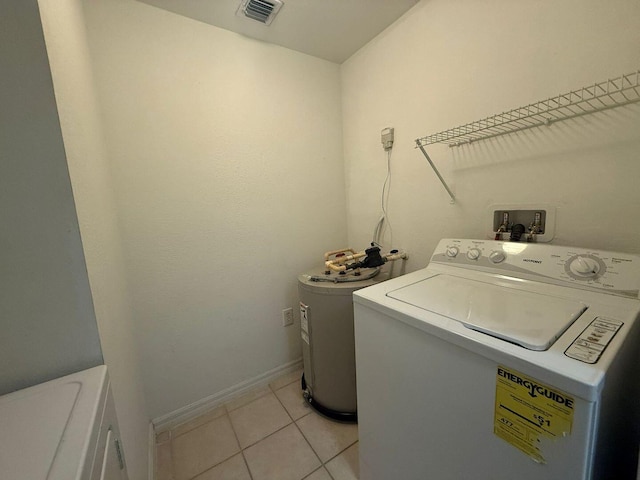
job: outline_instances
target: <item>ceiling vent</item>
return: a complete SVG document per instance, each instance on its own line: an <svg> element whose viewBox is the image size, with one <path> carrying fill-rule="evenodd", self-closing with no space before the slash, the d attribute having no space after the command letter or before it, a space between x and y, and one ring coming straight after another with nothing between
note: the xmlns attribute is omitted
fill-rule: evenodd
<svg viewBox="0 0 640 480"><path fill-rule="evenodd" d="M243 0L240 5L237 12L238 15L242 15L265 24L270 25L277 13L283 5L282 0Z"/></svg>

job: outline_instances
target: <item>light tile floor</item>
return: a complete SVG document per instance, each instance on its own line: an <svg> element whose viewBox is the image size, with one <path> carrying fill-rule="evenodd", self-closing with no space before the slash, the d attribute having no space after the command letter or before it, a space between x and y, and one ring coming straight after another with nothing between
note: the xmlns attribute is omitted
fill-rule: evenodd
<svg viewBox="0 0 640 480"><path fill-rule="evenodd" d="M256 389L173 429L156 434L156 480L358 480L358 425L340 423L329 420L312 410L302 397L300 385L301 370L280 377L267 386Z"/></svg>

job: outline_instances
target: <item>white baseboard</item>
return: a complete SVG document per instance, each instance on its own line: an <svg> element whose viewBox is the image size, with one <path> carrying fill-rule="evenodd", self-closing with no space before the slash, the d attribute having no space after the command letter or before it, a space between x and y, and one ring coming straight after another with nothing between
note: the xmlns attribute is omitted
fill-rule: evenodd
<svg viewBox="0 0 640 480"><path fill-rule="evenodd" d="M148 431L148 447L149 451L148 456L148 480L155 480L155 464L156 466L155 457L156 453L155 444L155 433L153 424L150 421Z"/></svg>
<svg viewBox="0 0 640 480"><path fill-rule="evenodd" d="M283 375L294 371L302 367L302 358L299 358L250 379L242 382L215 394L204 398L193 403L156 418L151 421L156 434L157 433L171 429L176 426L192 419L237 397L255 388L260 387L269 383L275 379Z"/></svg>

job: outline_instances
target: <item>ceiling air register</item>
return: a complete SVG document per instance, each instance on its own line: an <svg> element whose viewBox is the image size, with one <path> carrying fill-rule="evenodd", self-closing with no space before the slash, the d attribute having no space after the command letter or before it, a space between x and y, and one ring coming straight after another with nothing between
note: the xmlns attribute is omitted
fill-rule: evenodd
<svg viewBox="0 0 640 480"><path fill-rule="evenodd" d="M237 12L238 15L242 15L265 24L270 25L278 12L283 5L283 2L279 0L243 0L240 5Z"/></svg>

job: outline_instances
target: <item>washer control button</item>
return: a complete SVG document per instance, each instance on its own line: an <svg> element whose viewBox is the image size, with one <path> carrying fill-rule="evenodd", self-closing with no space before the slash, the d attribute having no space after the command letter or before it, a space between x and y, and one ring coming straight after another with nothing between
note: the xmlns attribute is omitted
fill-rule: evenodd
<svg viewBox="0 0 640 480"><path fill-rule="evenodd" d="M496 250L498 251L493 251L489 254L489 258L492 263L497 264L502 262L506 259L504 251L500 251Z"/></svg>
<svg viewBox="0 0 640 480"><path fill-rule="evenodd" d="M451 247L447 247L446 252L446 256L452 258L456 257L458 255L459 251L458 247L452 246Z"/></svg>
<svg viewBox="0 0 640 480"><path fill-rule="evenodd" d="M577 256L572 259L569 265L570 271L579 277L588 278L596 277L600 269L600 266L597 260L586 256Z"/></svg>
<svg viewBox="0 0 640 480"><path fill-rule="evenodd" d="M471 248L467 253L467 257L471 260L477 260L481 255L481 254L480 250L476 248Z"/></svg>
<svg viewBox="0 0 640 480"><path fill-rule="evenodd" d="M565 262L565 273L570 277L576 280L589 281L602 277L606 272L607 268L603 260L599 256L588 254L583 254L581 255L574 255Z"/></svg>

